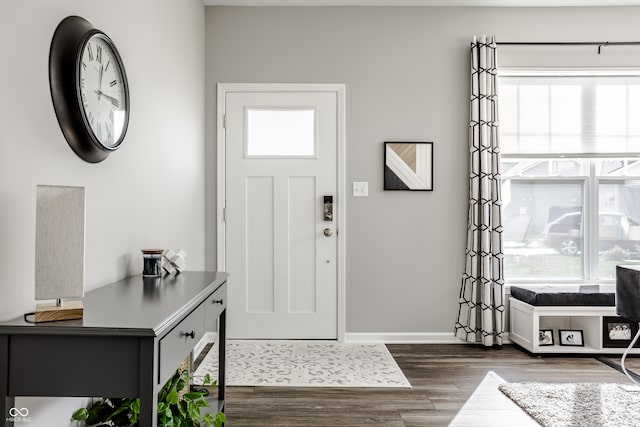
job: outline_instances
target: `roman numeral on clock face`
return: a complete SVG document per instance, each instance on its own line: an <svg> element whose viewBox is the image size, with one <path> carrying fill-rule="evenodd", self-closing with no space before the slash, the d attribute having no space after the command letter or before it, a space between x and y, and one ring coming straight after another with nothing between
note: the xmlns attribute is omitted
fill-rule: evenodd
<svg viewBox="0 0 640 427"><path fill-rule="evenodd" d="M101 65L102 61L102 48L101 46L97 46L97 60Z"/></svg>
<svg viewBox="0 0 640 427"><path fill-rule="evenodd" d="M92 47L90 43L88 45L88 52L89 58L92 62L94 58Z"/></svg>
<svg viewBox="0 0 640 427"><path fill-rule="evenodd" d="M118 83L116 82L118 81L114 80L109 83L110 85L110 87L112 87L116 85Z"/></svg>

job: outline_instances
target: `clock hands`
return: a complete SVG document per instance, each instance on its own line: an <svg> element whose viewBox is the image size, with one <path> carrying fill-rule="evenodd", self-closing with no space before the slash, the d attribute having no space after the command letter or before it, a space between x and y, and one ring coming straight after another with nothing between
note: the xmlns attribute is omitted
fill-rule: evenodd
<svg viewBox="0 0 640 427"><path fill-rule="evenodd" d="M109 99L114 106L119 107L120 101L116 98L113 97L106 94L100 90L96 90L95 93L98 94L98 98L100 99L100 96L104 96L104 97Z"/></svg>
<svg viewBox="0 0 640 427"><path fill-rule="evenodd" d="M119 107L119 100L102 92L101 87L102 89L102 83L104 70L104 66L101 66L99 70L98 69L99 74L98 83L98 88L99 89L94 92L98 95L98 100L100 100L102 95L103 96L111 101L111 102L115 107Z"/></svg>
<svg viewBox="0 0 640 427"><path fill-rule="evenodd" d="M101 66L99 72L99 84L98 91L101 93L98 93L98 98L99 100L101 95L102 81L104 69L104 66Z"/></svg>

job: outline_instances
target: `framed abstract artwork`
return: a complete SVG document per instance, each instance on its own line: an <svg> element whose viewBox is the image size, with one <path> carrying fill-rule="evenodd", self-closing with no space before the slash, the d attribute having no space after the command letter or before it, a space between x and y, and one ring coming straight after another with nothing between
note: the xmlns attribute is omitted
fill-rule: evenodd
<svg viewBox="0 0 640 427"><path fill-rule="evenodd" d="M433 191L433 142L384 142L384 190L429 191Z"/></svg>

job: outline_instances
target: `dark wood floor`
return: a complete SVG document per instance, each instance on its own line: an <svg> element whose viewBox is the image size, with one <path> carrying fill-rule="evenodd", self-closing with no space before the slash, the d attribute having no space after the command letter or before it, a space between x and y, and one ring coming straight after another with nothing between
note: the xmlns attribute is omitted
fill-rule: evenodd
<svg viewBox="0 0 640 427"><path fill-rule="evenodd" d="M534 357L511 345L490 349L469 345L387 345L390 351L412 385L411 390L397 389L247 387L227 387L227 426L298 426L447 426L488 372L493 371L509 382L524 381L569 382L627 382L626 376L592 357L579 357L557 356ZM628 359L627 367L640 373L640 358ZM619 361L619 357L611 356L612 360Z"/></svg>

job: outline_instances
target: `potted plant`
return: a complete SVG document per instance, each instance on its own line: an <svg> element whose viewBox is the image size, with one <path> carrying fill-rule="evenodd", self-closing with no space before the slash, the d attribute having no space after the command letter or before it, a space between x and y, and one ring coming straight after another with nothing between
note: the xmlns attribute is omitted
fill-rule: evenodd
<svg viewBox="0 0 640 427"><path fill-rule="evenodd" d="M158 394L157 413L159 425L169 427L199 427L203 425L210 427L221 427L226 420L224 415L221 411L214 416L210 413L202 414L201 409L210 405L205 399L206 391L190 391L186 390L189 386L189 374L187 370L177 371L163 387ZM139 398L132 399L128 398L101 398L88 408L80 408L73 413L71 420L84 422L87 427L137 427L140 410L140 402ZM203 385L208 386L215 386L217 382L211 382L210 376L206 374Z"/></svg>

